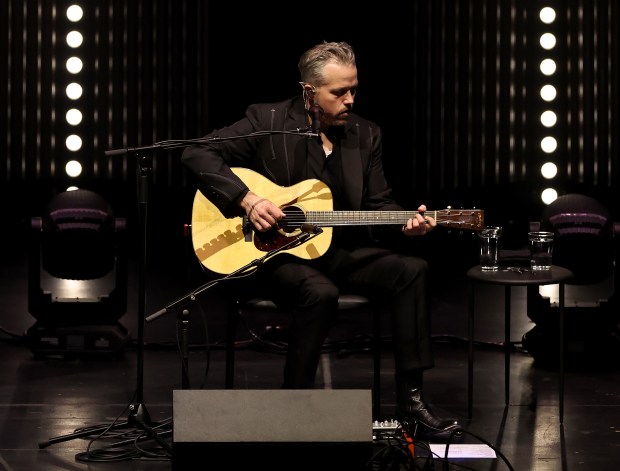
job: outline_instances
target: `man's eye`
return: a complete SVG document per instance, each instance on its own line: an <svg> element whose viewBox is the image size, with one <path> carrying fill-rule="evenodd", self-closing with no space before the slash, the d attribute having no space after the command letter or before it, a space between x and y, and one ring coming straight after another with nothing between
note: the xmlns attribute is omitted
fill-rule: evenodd
<svg viewBox="0 0 620 471"><path fill-rule="evenodd" d="M340 90L333 93L338 97L345 96L349 91L353 97L354 96L356 95L357 89L351 89L347 90Z"/></svg>

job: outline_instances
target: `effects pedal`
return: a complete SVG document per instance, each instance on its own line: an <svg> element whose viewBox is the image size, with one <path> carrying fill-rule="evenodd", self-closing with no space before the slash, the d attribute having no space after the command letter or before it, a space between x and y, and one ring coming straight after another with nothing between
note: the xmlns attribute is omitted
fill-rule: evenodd
<svg viewBox="0 0 620 471"><path fill-rule="evenodd" d="M386 440L390 438L393 438L402 434L401 424L396 419L387 419L385 420L377 420L373 421L373 440Z"/></svg>

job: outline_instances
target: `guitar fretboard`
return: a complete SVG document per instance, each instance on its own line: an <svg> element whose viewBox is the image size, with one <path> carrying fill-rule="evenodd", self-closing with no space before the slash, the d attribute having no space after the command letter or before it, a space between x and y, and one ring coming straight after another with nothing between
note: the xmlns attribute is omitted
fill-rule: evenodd
<svg viewBox="0 0 620 471"><path fill-rule="evenodd" d="M300 225L304 223L310 223L315 225L328 227L337 226L364 225L401 225L418 215L419 211L308 211L302 214L291 214L286 216L285 223L292 226ZM434 211L426 211L425 215L434 218L439 225L449 225L455 227L471 228L478 225L477 217L482 217L480 211L454 210L436 210Z"/></svg>

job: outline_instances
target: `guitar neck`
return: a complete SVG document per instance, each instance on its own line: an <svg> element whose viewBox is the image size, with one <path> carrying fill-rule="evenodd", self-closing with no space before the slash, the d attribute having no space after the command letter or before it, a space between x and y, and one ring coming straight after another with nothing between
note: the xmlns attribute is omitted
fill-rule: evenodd
<svg viewBox="0 0 620 471"><path fill-rule="evenodd" d="M410 219L415 217L420 212L414 211L309 211L305 213L306 221L315 225L328 227L339 226L378 225L400 225L404 224ZM428 211L426 214L433 217L433 211Z"/></svg>
<svg viewBox="0 0 620 471"><path fill-rule="evenodd" d="M321 227L375 225L402 225L420 213L416 211L307 211L304 215L305 222ZM441 210L427 211L423 214L434 218L438 225L443 225L455 228L470 229L480 229L483 223L483 212L479 210L459 210L445 209Z"/></svg>

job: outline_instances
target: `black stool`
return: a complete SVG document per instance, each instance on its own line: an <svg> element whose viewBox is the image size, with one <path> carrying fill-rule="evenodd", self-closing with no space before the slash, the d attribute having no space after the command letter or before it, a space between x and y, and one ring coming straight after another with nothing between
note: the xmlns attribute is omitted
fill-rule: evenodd
<svg viewBox="0 0 620 471"><path fill-rule="evenodd" d="M380 364L381 360L381 309L364 296L352 294L341 294L338 303L338 311L353 310L370 310L372 314L372 332L371 347L373 359L373 375L372 398L373 420L381 420L380 412L381 402L380 396L381 392ZM244 311L286 312L276 306L272 301L263 298L256 297L245 300L233 299L227 313L226 344L225 389L234 389L236 332L238 321Z"/></svg>

